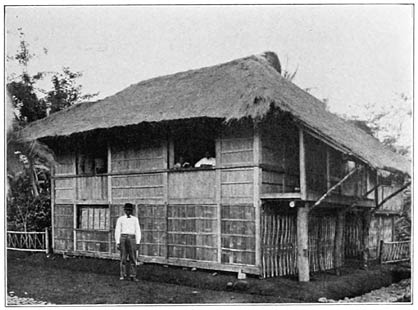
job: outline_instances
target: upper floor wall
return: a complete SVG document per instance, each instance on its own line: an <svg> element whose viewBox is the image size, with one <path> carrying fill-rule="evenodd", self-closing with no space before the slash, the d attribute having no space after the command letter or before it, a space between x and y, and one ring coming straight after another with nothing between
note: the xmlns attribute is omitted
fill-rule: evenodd
<svg viewBox="0 0 418 310"><path fill-rule="evenodd" d="M300 152L299 127L288 117L268 117L256 126L250 121L241 121L225 125L207 120L200 123L187 122L167 127L116 133L109 137L91 137L68 144L57 153L57 160L59 164L56 168L55 197L63 203L74 201L88 201L97 202L104 201L121 203L134 200L140 203L231 203L254 203L254 197L291 193L296 195L301 193L300 178ZM315 201L336 184L355 167L362 167L333 192L331 196L375 199L374 191L369 191L376 186L376 172L363 164L348 157L305 132L304 141L307 199ZM197 161L207 153L216 161L216 166L203 169L194 167Z"/></svg>

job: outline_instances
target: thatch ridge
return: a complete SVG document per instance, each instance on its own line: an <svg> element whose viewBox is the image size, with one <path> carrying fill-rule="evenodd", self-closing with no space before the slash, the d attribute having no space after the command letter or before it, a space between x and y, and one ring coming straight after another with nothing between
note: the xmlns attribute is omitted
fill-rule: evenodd
<svg viewBox="0 0 418 310"><path fill-rule="evenodd" d="M58 136L66 136L76 133L98 129L134 125L146 122L157 122L206 117L222 119L226 121L248 117L260 121L273 107L289 113L302 125L367 163L373 167L410 173L410 162L401 156L392 152L376 139L357 127L323 108L323 103L291 82L283 78L279 72L280 64L275 54L268 52L263 55L255 55L208 67L153 78L136 83L113 95L94 102L81 103L29 125L23 132L30 139Z"/></svg>

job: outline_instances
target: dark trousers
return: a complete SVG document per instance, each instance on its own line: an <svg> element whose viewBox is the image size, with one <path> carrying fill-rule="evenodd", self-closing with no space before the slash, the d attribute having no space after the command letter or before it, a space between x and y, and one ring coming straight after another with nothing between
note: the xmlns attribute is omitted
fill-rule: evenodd
<svg viewBox="0 0 418 310"><path fill-rule="evenodd" d="M136 240L135 235L122 234L120 238L120 253L121 257L120 268L120 276L123 277L131 276L132 277L136 277ZM127 259L129 255L129 266Z"/></svg>

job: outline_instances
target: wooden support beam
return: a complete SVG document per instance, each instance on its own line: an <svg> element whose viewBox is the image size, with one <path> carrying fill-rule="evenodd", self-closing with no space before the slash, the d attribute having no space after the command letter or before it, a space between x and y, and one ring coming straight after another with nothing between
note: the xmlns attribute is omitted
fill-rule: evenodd
<svg viewBox="0 0 418 310"><path fill-rule="evenodd" d="M302 128L299 128L299 159L300 187L301 199L306 201L307 197L306 174L306 166L305 149L304 136L304 132Z"/></svg>
<svg viewBox="0 0 418 310"><path fill-rule="evenodd" d="M336 184L332 187L323 195L317 200L311 208L311 210L316 207L328 196L337 188L343 184L347 179L357 171L361 169L361 166L358 166L353 169Z"/></svg>
<svg viewBox="0 0 418 310"><path fill-rule="evenodd" d="M379 203L377 203L377 207L372 211L374 213L385 203L389 200L397 195L403 191L412 184L410 183L412 182L407 182L406 184L402 186L402 187L385 198Z"/></svg>
<svg viewBox="0 0 418 310"><path fill-rule="evenodd" d="M303 206L298 207L297 212L297 258L298 278L300 282L309 282L310 279L309 274L309 269L308 246L308 231L309 209L309 204L305 202Z"/></svg>

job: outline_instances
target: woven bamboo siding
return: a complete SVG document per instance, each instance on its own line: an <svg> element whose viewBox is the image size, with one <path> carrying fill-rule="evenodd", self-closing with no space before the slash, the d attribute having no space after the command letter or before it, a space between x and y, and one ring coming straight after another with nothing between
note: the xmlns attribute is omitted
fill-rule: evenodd
<svg viewBox="0 0 418 310"><path fill-rule="evenodd" d="M279 213L277 208L265 206L261 217L261 230L262 243L261 247L262 251L262 277L273 277L278 276L293 275L297 273L297 265L296 228L296 217L294 213Z"/></svg>
<svg viewBox="0 0 418 310"><path fill-rule="evenodd" d="M255 233L254 210L254 205L221 205L221 261L224 263L235 263L251 265L255 265Z"/></svg>
<svg viewBox="0 0 418 310"><path fill-rule="evenodd" d="M54 248L57 250L62 250L64 251L73 250L73 226L74 221L73 214L73 205L54 205Z"/></svg>
<svg viewBox="0 0 418 310"><path fill-rule="evenodd" d="M155 145L147 144L140 145L136 144L127 144L123 147L116 147L112 148L112 160L111 162L112 172L135 172L146 171L156 169L161 169L165 168L165 163L163 153L163 149L160 141L156 141Z"/></svg>
<svg viewBox="0 0 418 310"><path fill-rule="evenodd" d="M164 193L163 182L163 173L154 173L152 174L131 175L117 176L112 176L111 182L112 194L112 198L113 202L118 203L129 202L150 203L154 202L157 203L162 201Z"/></svg>
<svg viewBox="0 0 418 310"><path fill-rule="evenodd" d="M253 137L247 137L245 138L223 138L221 141L221 166L241 165L251 163L253 162Z"/></svg>
<svg viewBox="0 0 418 310"><path fill-rule="evenodd" d="M253 200L253 178L254 170L251 168L234 168L236 169L221 170L221 202L224 204L238 204L251 203Z"/></svg>
<svg viewBox="0 0 418 310"><path fill-rule="evenodd" d="M94 231L76 230L76 243L77 251L100 252L109 252L109 231Z"/></svg>
<svg viewBox="0 0 418 310"><path fill-rule="evenodd" d="M71 178L67 178L59 179L55 178L53 181L55 182L54 191L55 189L55 200L57 203L64 202L71 202L75 200L75 179Z"/></svg>
<svg viewBox="0 0 418 310"><path fill-rule="evenodd" d="M115 235L115 228L117 219L124 214L125 214L124 211L123 207L125 207L122 204L109 205L110 211L110 242L111 240L110 248L110 252L119 254L119 252L116 248ZM134 215L137 216L136 212Z"/></svg>
<svg viewBox="0 0 418 310"><path fill-rule="evenodd" d="M362 254L362 249L363 227L363 221L361 215L357 213L347 213L345 223L345 258L360 258Z"/></svg>
<svg viewBox="0 0 418 310"><path fill-rule="evenodd" d="M77 185L77 200L98 200L107 201L107 190L108 192L107 183L107 176L95 176L91 177L81 177L76 179Z"/></svg>
<svg viewBox="0 0 418 310"><path fill-rule="evenodd" d="M168 179L169 192L168 194L169 204L211 204L215 202L215 170L187 170L176 172L169 172Z"/></svg>
<svg viewBox="0 0 418 310"><path fill-rule="evenodd" d="M309 214L309 246L308 252L309 258L310 270L314 272L328 270L334 268L334 246L336 227L336 215L318 214Z"/></svg>
<svg viewBox="0 0 418 310"><path fill-rule="evenodd" d="M69 175L74 174L75 170L75 156L72 152L67 154L59 154L56 156L56 160L57 164L55 167L55 175Z"/></svg>
<svg viewBox="0 0 418 310"><path fill-rule="evenodd" d="M171 258L180 258L204 261L217 261L217 236L216 205L168 205L168 256Z"/></svg>
<svg viewBox="0 0 418 310"><path fill-rule="evenodd" d="M167 256L166 237L167 222L166 221L166 205L138 205L137 210L141 229L142 237L140 249L140 254L147 256L154 256L165 257Z"/></svg>
<svg viewBox="0 0 418 310"><path fill-rule="evenodd" d="M371 259L377 259L379 254L380 248L380 241L382 240L386 242L390 242L393 241L393 228L394 230L393 224L392 217L383 215L378 215L376 214L371 220L369 232L369 254Z"/></svg>

